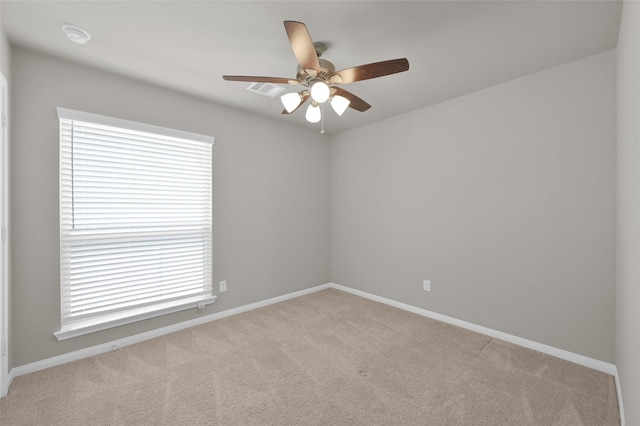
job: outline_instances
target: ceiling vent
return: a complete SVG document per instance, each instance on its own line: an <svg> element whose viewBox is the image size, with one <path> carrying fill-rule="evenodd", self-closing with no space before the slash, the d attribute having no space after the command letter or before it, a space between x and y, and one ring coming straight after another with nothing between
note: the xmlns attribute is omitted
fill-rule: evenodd
<svg viewBox="0 0 640 426"><path fill-rule="evenodd" d="M273 98L274 97L279 94L285 90L284 88L270 83L264 83L256 82L250 84L247 89L247 90L265 95Z"/></svg>

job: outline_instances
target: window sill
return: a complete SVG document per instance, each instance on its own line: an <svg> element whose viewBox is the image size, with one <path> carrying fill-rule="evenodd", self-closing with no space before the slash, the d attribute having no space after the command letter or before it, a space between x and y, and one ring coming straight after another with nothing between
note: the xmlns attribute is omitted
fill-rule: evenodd
<svg viewBox="0 0 640 426"><path fill-rule="evenodd" d="M169 302L161 304L113 314L99 318L76 322L72 324L61 327L61 329L53 334L59 341L115 327L171 313L193 308L198 308L202 301L205 305L214 303L218 296L211 295L205 297L199 296L184 300Z"/></svg>

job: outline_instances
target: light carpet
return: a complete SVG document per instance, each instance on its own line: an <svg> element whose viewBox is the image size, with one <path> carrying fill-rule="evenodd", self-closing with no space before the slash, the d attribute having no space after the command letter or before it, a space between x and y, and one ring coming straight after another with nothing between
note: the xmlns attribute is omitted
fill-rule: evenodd
<svg viewBox="0 0 640 426"><path fill-rule="evenodd" d="M492 425L620 425L614 377L557 358L339 291L329 289L164 336L104 354L16 378L6 398L0 400L0 425L21 425Z"/></svg>

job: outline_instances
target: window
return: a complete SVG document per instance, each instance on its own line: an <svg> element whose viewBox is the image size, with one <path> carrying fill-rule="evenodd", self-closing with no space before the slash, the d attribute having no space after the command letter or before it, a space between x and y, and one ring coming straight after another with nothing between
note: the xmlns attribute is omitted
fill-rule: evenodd
<svg viewBox="0 0 640 426"><path fill-rule="evenodd" d="M119 325L213 302L215 298L212 293L212 137L200 135L65 109L58 108L60 123L60 224L61 246L61 330L53 334L60 340Z"/></svg>

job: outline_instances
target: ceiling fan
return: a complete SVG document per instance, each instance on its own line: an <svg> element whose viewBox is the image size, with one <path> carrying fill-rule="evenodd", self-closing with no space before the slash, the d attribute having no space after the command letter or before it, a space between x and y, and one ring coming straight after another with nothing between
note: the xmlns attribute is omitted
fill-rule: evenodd
<svg viewBox="0 0 640 426"><path fill-rule="evenodd" d="M350 92L341 88L340 85L384 76L409 70L409 64L406 58L383 61L344 69L337 72L333 63L323 59L319 59L326 48L325 44L313 42L305 24L295 21L283 21L294 54L299 64L295 79L271 77L223 75L224 79L230 81L255 82L267 83L301 85L306 88L301 91L284 94L281 98L285 108L281 114L290 114L296 111L311 97L311 103L307 110L306 119L313 123L320 121L321 117L320 104L329 101L336 113L341 116L348 106L360 112L370 109L371 105Z"/></svg>

